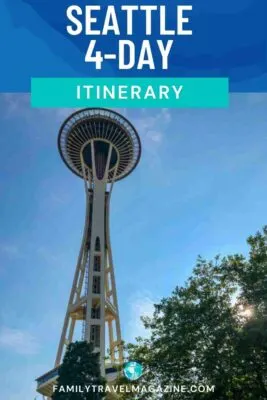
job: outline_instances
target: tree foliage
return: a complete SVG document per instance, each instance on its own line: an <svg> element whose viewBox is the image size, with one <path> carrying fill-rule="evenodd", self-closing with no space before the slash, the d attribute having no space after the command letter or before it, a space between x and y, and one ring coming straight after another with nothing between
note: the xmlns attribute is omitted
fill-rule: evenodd
<svg viewBox="0 0 267 400"><path fill-rule="evenodd" d="M162 400L182 399L233 400L267 400L267 226L262 231L248 239L250 250L247 257L240 255L217 257L210 262L199 257L191 276L183 287L176 287L171 296L156 304L153 318L143 318L143 323L150 332L149 339L138 338L137 343L126 346L130 358L140 361L145 368L146 372L138 383L142 385L185 385L200 384L215 385L215 391L208 393L164 393ZM136 397L139 399L158 399L157 395L145 393ZM132 395L125 395L124 398L132 398Z"/></svg>
<svg viewBox="0 0 267 400"><path fill-rule="evenodd" d="M99 354L93 352L92 345L85 341L70 343L67 349L64 357L63 362L59 368L59 376L57 384L58 390L53 394L52 399L55 400L92 400L101 399L104 395L101 393L97 394L92 391L86 392L70 392L60 391L61 387L66 388L68 386L76 385L82 388L86 385L105 385L105 382L100 373Z"/></svg>

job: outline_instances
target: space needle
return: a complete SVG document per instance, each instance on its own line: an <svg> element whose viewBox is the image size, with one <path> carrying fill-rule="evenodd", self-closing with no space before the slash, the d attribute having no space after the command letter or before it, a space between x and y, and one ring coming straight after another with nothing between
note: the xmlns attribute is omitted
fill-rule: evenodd
<svg viewBox="0 0 267 400"><path fill-rule="evenodd" d="M58 141L59 152L64 163L74 174L83 179L86 198L86 206L84 230L81 245L68 302L57 353L54 368L37 379L37 391L48 398L52 397L52 391L58 377L58 368L62 362L66 348L74 339L76 330L80 335L80 339L92 343L94 350L99 353L101 375L106 378L108 382L114 380L117 375L117 367L123 364L123 348L114 268L111 247L109 227L110 200L114 182L123 179L133 171L139 162L141 154L141 143L137 132L131 123L124 117L115 111L99 108L87 108L76 112L69 116L62 125L59 132Z"/></svg>

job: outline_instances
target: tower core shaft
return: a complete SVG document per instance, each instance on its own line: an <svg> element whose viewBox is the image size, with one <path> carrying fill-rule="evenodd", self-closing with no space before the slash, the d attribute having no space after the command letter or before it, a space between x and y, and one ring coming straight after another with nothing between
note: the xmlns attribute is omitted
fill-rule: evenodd
<svg viewBox="0 0 267 400"><path fill-rule="evenodd" d="M64 323L56 360L55 366L60 365L64 351L64 346L73 341L74 328L77 321L82 321L82 339L92 343L96 351L100 352L101 372L105 375L104 360L106 356L106 347L108 347L111 365L121 364L123 360L120 323L114 271L111 250L109 228L109 207L113 181L108 183L108 175L111 165L111 157L114 150L112 144L108 144L107 152L101 151L97 141L92 140L89 144L90 150L90 165L85 163L82 156L82 166L86 197L86 217L83 238ZM105 343L105 337L106 327L108 334L109 343Z"/></svg>

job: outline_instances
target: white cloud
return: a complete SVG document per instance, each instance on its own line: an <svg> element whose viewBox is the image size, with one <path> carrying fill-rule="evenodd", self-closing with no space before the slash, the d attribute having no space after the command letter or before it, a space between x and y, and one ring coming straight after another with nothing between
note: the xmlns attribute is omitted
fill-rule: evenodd
<svg viewBox="0 0 267 400"><path fill-rule="evenodd" d="M21 113L21 110L24 110L25 108L29 108L29 95L24 93L3 93L2 96L6 104L6 117L12 117L14 114Z"/></svg>
<svg viewBox="0 0 267 400"><path fill-rule="evenodd" d="M65 204L66 200L66 196L64 196L64 197L59 194L56 193L52 191L49 195L49 200L50 198L51 202L62 205L63 204Z"/></svg>
<svg viewBox="0 0 267 400"><path fill-rule="evenodd" d="M50 250L43 246L39 246L36 251L39 256L46 262L49 263L54 263L59 261L60 259L61 258L57 255L53 254Z"/></svg>
<svg viewBox="0 0 267 400"><path fill-rule="evenodd" d="M248 104L255 105L256 105L267 102L267 93L248 93L247 96L247 100Z"/></svg>
<svg viewBox="0 0 267 400"><path fill-rule="evenodd" d="M133 122L137 130L140 134L142 139L143 144L146 148L150 148L151 144L157 144L161 142L163 138L163 134L165 131L168 125L171 121L171 115L168 109L160 109L159 111L155 110L141 110L140 116L136 118L133 118Z"/></svg>
<svg viewBox="0 0 267 400"><path fill-rule="evenodd" d="M72 113L78 109L74 108L32 108L30 102L30 94L26 93L5 93L1 95L6 103L6 118L11 118L15 116L20 117L29 122L31 122L32 118L37 115L49 117L56 119L54 120L62 121L66 118Z"/></svg>
<svg viewBox="0 0 267 400"><path fill-rule="evenodd" d="M161 152L164 147L164 141L167 135L167 131L170 123L172 119L170 111L167 109L145 109L141 109L137 117L130 118L136 128L141 138L142 146L144 152L143 156L147 163L150 169L157 170L157 174L161 174L163 168L162 161L162 157Z"/></svg>
<svg viewBox="0 0 267 400"><path fill-rule="evenodd" d="M158 119L162 121L163 123L168 124L170 123L172 119L171 116L170 110L166 108L162 108L158 115Z"/></svg>
<svg viewBox="0 0 267 400"><path fill-rule="evenodd" d="M57 108L55 109L50 109L50 112L54 112L55 115L60 119L64 120L68 117L73 113L79 109L75 108Z"/></svg>
<svg viewBox="0 0 267 400"><path fill-rule="evenodd" d="M23 330L6 327L2 327L0 330L0 347L4 348L9 349L18 354L25 355L32 355L38 353L39 348L39 344L37 342L35 338L32 334L28 332Z"/></svg>
<svg viewBox="0 0 267 400"><path fill-rule="evenodd" d="M16 258L21 256L19 249L16 245L10 244L0 244L0 250L1 252L6 254L11 257L15 257Z"/></svg>
<svg viewBox="0 0 267 400"><path fill-rule="evenodd" d="M152 141L156 143L160 143L161 142L163 137L162 133L157 131L152 130L147 132L147 138Z"/></svg>
<svg viewBox="0 0 267 400"><path fill-rule="evenodd" d="M145 337L149 337L150 331L144 327L142 320L141 322L141 317L152 317L154 312L154 304L158 302L155 300L150 293L144 292L146 293L136 293L130 300L130 317L127 328L126 333L126 341L133 342L137 336Z"/></svg>

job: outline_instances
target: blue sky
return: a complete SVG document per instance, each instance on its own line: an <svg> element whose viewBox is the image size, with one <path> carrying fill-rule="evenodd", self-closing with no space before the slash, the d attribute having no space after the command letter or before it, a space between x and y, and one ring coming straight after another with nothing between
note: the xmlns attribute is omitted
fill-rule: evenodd
<svg viewBox="0 0 267 400"><path fill-rule="evenodd" d="M172 292L177 283L181 285L190 274L198 253L209 259L217 254L247 252L246 237L266 224L267 200L267 95L261 94L231 95L230 109L221 110L120 110L136 127L141 137L143 150L140 164L133 174L116 184L112 195L111 222L111 235L123 334L124 339L129 340L144 332L139 320L140 315L152 313L153 303ZM4 95L0 95L0 296L0 359L1 397L5 400L34 400L35 392L34 378L49 370L53 366L80 243L84 219L85 200L82 181L68 170L59 157L56 142L59 125L72 110L30 110L28 95Z"/></svg>

